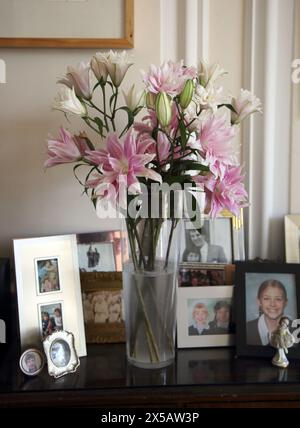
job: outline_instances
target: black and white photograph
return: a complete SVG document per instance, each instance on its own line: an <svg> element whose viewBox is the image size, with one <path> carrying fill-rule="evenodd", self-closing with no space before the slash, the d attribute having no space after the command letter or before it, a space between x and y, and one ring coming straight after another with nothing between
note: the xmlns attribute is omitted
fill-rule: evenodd
<svg viewBox="0 0 300 428"><path fill-rule="evenodd" d="M54 332L63 330L63 317L62 302L58 302L56 303L52 303L39 305L39 309L41 326L41 330L43 339Z"/></svg>
<svg viewBox="0 0 300 428"><path fill-rule="evenodd" d="M291 334L295 329L293 326L293 320L299 318L299 293L296 288L300 277L300 266L295 264L243 263L238 263L236 275L237 280L236 287L236 299L239 303L237 306L237 314L238 352L242 355L266 356L274 354L274 350L271 346L272 335L277 331L282 317L287 317L289 321L289 327ZM299 353L296 345L288 353Z"/></svg>
<svg viewBox="0 0 300 428"><path fill-rule="evenodd" d="M29 376L34 376L41 372L43 368L44 364L44 358L42 354L39 350L35 349L28 349L21 355L19 363L21 369L23 373Z"/></svg>
<svg viewBox="0 0 300 428"><path fill-rule="evenodd" d="M193 347L228 346L233 344L233 339L235 332L235 323L233 319L233 286L222 286L218 287L178 288L178 308L177 321L178 343L178 348Z"/></svg>
<svg viewBox="0 0 300 428"><path fill-rule="evenodd" d="M61 291L60 281L59 276L59 263L57 257L50 258L35 259L36 278L38 291L38 295L46 293Z"/></svg>
<svg viewBox="0 0 300 428"><path fill-rule="evenodd" d="M188 287L211 286L218 286L227 284L227 278L226 272L224 267L218 265L218 269L216 266L206 267L208 268L201 268L202 264L197 267L194 264L191 268L184 264L179 266L179 272L178 283L179 287Z"/></svg>
<svg viewBox="0 0 300 428"><path fill-rule="evenodd" d="M54 365L59 368L67 366L70 360L71 355L71 351L69 346L67 342L63 340L60 339L53 342L50 348L50 357Z"/></svg>
<svg viewBox="0 0 300 428"><path fill-rule="evenodd" d="M113 272L122 270L121 231L108 231L106 232L86 233L77 235L77 240L79 264L79 268L81 272Z"/></svg>
<svg viewBox="0 0 300 428"><path fill-rule="evenodd" d="M231 218L218 218L214 219L204 219L201 229L195 229L190 222L185 222L185 244L181 260L185 262L218 263L227 264L231 263L233 259L232 230Z"/></svg>

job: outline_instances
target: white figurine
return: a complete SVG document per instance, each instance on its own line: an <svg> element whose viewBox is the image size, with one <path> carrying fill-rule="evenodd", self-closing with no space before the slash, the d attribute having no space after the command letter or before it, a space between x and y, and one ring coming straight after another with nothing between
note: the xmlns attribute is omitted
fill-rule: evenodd
<svg viewBox="0 0 300 428"><path fill-rule="evenodd" d="M276 366L285 368L290 364L286 356L288 352L288 348L292 347L295 342L295 338L290 332L288 328L289 324L289 318L285 317L282 317L279 322L279 326L271 335L270 343L272 347L276 348L277 351L272 360L272 364Z"/></svg>

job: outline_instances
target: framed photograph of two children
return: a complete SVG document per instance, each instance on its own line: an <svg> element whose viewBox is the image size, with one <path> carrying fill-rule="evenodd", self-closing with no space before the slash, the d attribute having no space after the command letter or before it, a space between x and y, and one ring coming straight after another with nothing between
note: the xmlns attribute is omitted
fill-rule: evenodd
<svg viewBox="0 0 300 428"><path fill-rule="evenodd" d="M41 343L48 335L57 331L66 330L73 333L75 341L75 346L78 356L86 356L86 346L82 306L81 295L76 235L55 236L14 240L14 248L17 288L21 347L24 348Z"/></svg>

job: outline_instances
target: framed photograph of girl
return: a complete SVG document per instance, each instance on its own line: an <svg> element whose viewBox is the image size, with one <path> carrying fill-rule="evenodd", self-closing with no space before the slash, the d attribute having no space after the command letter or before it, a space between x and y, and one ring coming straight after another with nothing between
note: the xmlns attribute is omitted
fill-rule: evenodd
<svg viewBox="0 0 300 428"><path fill-rule="evenodd" d="M289 349L289 354L290 358L300 358L300 351L298 335L300 331L297 327L300 316L300 291L297 285L300 281L300 264L260 263L240 262L236 264L236 278L235 301L240 303L236 306L237 336L237 355L265 357L270 357L274 356L275 350L270 344L270 340L273 333L278 329L280 320L283 316L289 319L289 329L296 339L295 345Z"/></svg>

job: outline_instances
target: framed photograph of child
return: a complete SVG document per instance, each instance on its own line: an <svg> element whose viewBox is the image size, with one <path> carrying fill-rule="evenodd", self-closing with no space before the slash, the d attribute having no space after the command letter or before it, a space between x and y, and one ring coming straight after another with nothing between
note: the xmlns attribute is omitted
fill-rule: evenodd
<svg viewBox="0 0 300 428"><path fill-rule="evenodd" d="M79 356L86 356L86 346L81 295L77 248L76 235L55 236L14 240L14 249L17 289L19 320L19 327L22 350L31 345L37 345L51 333L65 329L74 333L76 350Z"/></svg>
<svg viewBox="0 0 300 428"><path fill-rule="evenodd" d="M236 306L237 341L237 354L243 356L271 357L275 355L275 350L270 344L271 335L279 328L279 321L283 316L289 318L289 331L295 338L295 343L293 347L289 349L289 358L300 358L300 349L298 336L300 332L300 291L298 286L300 282L300 264L260 263L240 262L236 264L236 277L235 300L238 304Z"/></svg>
<svg viewBox="0 0 300 428"><path fill-rule="evenodd" d="M178 287L177 333L177 338L178 348L214 347L225 346L230 346L234 344L235 324L233 320L233 286L221 286L217 287Z"/></svg>

